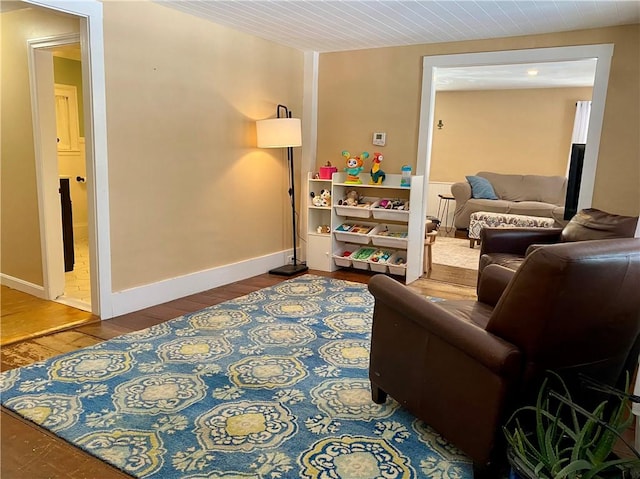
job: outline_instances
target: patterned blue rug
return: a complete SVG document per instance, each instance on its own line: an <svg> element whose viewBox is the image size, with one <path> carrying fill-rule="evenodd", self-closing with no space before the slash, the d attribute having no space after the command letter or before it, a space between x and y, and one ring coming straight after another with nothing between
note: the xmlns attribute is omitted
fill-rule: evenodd
<svg viewBox="0 0 640 479"><path fill-rule="evenodd" d="M409 479L413 478L464 479L473 477L471 462L424 423L412 417L390 398L383 406L372 403L368 378L369 346L373 301L365 285L315 276L306 275L135 333L1 374L2 404L86 451L136 477L210 479L270 479L287 478L320 479Z"/></svg>

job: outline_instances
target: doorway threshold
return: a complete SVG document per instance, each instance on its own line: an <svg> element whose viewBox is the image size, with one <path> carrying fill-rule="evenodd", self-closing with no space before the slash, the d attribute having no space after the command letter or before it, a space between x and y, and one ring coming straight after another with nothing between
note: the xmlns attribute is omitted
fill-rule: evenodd
<svg viewBox="0 0 640 479"><path fill-rule="evenodd" d="M88 312L92 312L90 303L71 297L67 297L63 295L55 299L55 303L56 302Z"/></svg>

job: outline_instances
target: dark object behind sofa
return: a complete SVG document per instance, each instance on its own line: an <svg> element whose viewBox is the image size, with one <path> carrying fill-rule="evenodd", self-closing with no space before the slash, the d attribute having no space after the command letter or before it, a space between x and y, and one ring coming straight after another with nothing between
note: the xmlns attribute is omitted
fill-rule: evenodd
<svg viewBox="0 0 640 479"><path fill-rule="evenodd" d="M570 220L577 212L581 180L584 160L585 148L585 143L573 143L571 149L569 173L567 179L567 186L563 220Z"/></svg>
<svg viewBox="0 0 640 479"><path fill-rule="evenodd" d="M500 427L513 409L533 396L546 369L558 371L573 386L578 373L583 373L611 385L616 384L630 356L639 354L632 351L640 331L640 296L636 293L640 280L640 239L623 239L611 241L578 242L542 246L528 256L516 273L504 275L505 268L493 265L487 268L479 286L479 301L448 301L432 303L384 274L370 279L369 288L375 299L369 374L374 402L384 401L387 393L413 414L431 426L480 465L490 462L496 444L502 438ZM511 278L502 294L503 282Z"/></svg>

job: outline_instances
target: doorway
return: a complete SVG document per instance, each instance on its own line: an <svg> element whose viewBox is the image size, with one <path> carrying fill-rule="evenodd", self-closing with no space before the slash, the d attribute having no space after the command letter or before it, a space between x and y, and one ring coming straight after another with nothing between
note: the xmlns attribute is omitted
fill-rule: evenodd
<svg viewBox="0 0 640 479"><path fill-rule="evenodd" d="M88 211L86 173L86 145L84 131L84 119L82 113L83 100L81 50L79 42L52 48L55 87L55 94L58 170L61 188L62 224L64 249L65 277L64 294L55 301L87 311L91 311L90 257L88 235ZM68 200L64 201L66 196L64 192L68 192Z"/></svg>
<svg viewBox="0 0 640 479"><path fill-rule="evenodd" d="M23 0L32 7L78 18L80 31L70 43L80 41L81 46L83 87L86 148L86 179L88 214L88 237L90 260L91 307L92 313L104 319L113 317L113 295L111 289L110 239L108 188L108 168L107 153L103 21L102 4L98 1L89 1L63 5L57 0ZM62 240L60 232L51 221L60 217L60 207L57 182L49 182L42 192L50 201L38 198L43 263L44 298L52 299L64 292L64 272L56 263L61 262ZM36 175L39 187L43 177L56 177L58 172L50 173L51 166L42 159L52 152L46 150L52 146L39 140L52 133L41 130L37 85L34 78L39 76L31 75L31 92L33 112L36 161ZM27 40L29 55L29 70L34 72L39 62L50 62L49 53L41 50L51 38ZM50 115L56 116L52 101ZM50 207L55 210L54 215L46 209ZM53 156L57 148L53 142ZM56 135L55 129L52 135L55 141ZM53 78L48 85L53 85Z"/></svg>
<svg viewBox="0 0 640 479"><path fill-rule="evenodd" d="M46 268L50 281L46 292L48 299L91 312L90 248L88 223L89 205L87 201L85 123L81 114L83 101L81 51L78 34L71 34L30 42L33 59L31 63L30 73L35 90L34 124L39 125L34 131L36 144L38 144L40 173L38 180L38 192L41 208L41 223L49 227L51 231L43 238L48 255ZM57 186L60 195L51 194Z"/></svg>
<svg viewBox="0 0 640 479"><path fill-rule="evenodd" d="M436 119L434 118L437 70L445 68L461 68L479 66L524 64L529 63L564 62L591 59L597 60L593 85L592 108L589 122L587 146L578 205L578 209L590 207L592 201L595 177L611 58L613 53L613 45L586 45L581 46L475 53L433 56L423 58L423 73L417 163L417 173L429 179L431 164L432 144ZM422 205L423 213L426 217L429 197L429 185L426 181ZM420 237L424 236L423 230Z"/></svg>

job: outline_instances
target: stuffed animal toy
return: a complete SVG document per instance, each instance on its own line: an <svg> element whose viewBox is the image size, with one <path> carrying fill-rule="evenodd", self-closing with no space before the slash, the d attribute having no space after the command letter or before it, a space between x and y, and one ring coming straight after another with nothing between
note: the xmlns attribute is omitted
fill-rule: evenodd
<svg viewBox="0 0 640 479"><path fill-rule="evenodd" d="M327 225L319 225L317 228L317 233L322 234L329 234L330 232L330 227Z"/></svg>
<svg viewBox="0 0 640 479"><path fill-rule="evenodd" d="M357 191L353 190L352 190L348 192L347 193L344 199L339 201L339 205L350 206L357 206L359 203L359 195Z"/></svg>
<svg viewBox="0 0 640 479"><path fill-rule="evenodd" d="M322 207L326 207L330 206L331 202L331 195L330 191L326 189L322 189L318 195L311 191L310 195L312 198L312 202L313 206Z"/></svg>
<svg viewBox="0 0 640 479"><path fill-rule="evenodd" d="M310 195L312 199L312 202L313 206L321 206L321 199L319 195L315 195L317 194L314 192L310 192Z"/></svg>
<svg viewBox="0 0 640 479"><path fill-rule="evenodd" d="M347 178L345 183L350 184L362 184L362 182L358 175L364 170L363 164L364 160L368 158L369 156L368 152L364 152L359 156L352 157L349 152L345 150L342 152L342 156L345 158L347 166L343 169L347 174Z"/></svg>
<svg viewBox="0 0 640 479"><path fill-rule="evenodd" d="M372 165L370 173L371 177L370 184L376 184L380 185L384 181L386 177L385 172L380 169L380 164L383 159L383 155L376 152L372 161Z"/></svg>
<svg viewBox="0 0 640 479"><path fill-rule="evenodd" d="M331 193L328 189L324 189L320 191L320 197L322 201L322 206L330 206L331 204Z"/></svg>

